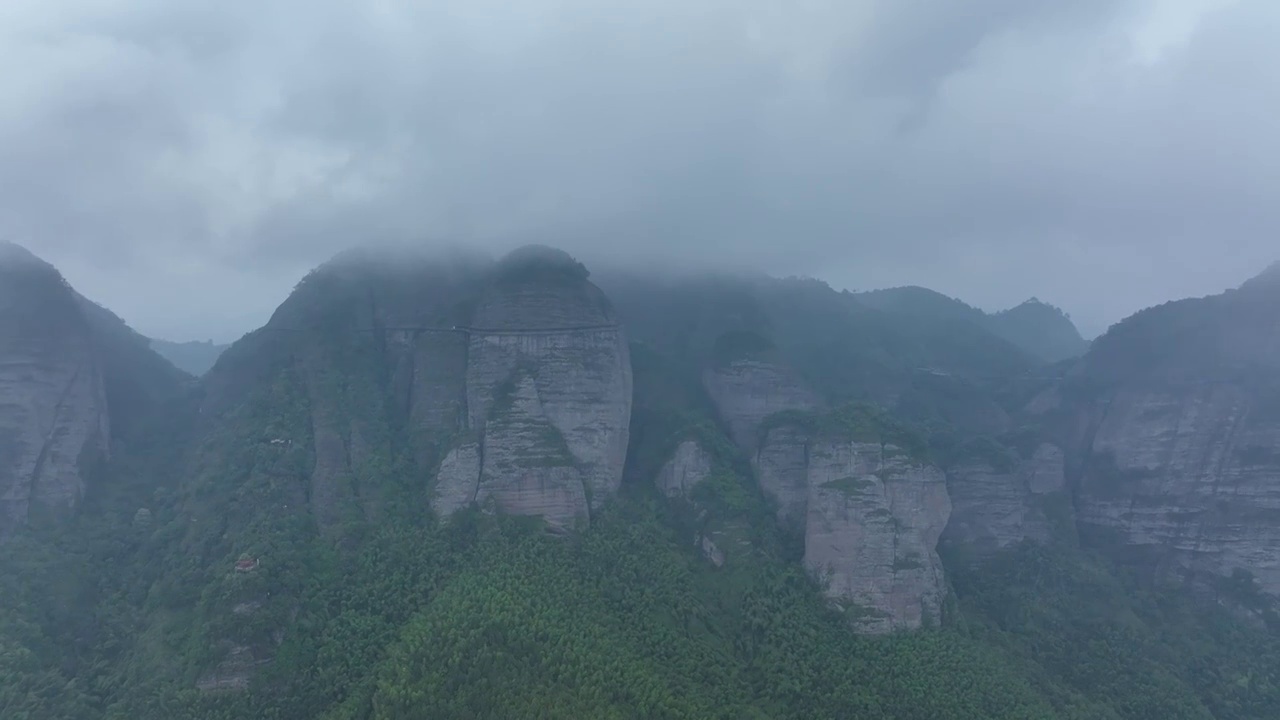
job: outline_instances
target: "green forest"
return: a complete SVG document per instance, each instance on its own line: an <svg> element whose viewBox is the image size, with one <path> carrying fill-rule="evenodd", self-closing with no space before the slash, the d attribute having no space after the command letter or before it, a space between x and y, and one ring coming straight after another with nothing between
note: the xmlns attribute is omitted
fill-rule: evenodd
<svg viewBox="0 0 1280 720"><path fill-rule="evenodd" d="M148 550L142 529L125 523L55 554L26 541L5 557L3 635L0 710L5 718L375 719L414 718L658 718L1076 719L1267 718L1280 701L1280 640L1170 595L1147 589L1104 561L1069 548L1024 547L964 573L953 573L954 592L943 627L885 637L857 637L825 604L812 580L794 565L764 552L716 570L682 540L678 519L654 497L620 501L579 537L550 537L532 520L461 513L446 524L396 524L376 530L355 553L309 557L302 600L273 661L262 667L246 694L195 691L190 670L207 661L198 638L224 632L250 640L268 624L262 615L243 627L190 627L191 615L156 620L166 602L120 572ZM267 561L249 578L227 574L199 602L291 592L286 572ZM176 649L178 667L161 670Z"/></svg>

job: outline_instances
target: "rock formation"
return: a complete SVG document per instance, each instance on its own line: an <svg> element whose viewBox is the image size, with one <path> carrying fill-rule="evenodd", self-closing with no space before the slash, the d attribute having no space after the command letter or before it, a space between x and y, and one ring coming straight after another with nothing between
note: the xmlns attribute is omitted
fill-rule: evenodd
<svg viewBox="0 0 1280 720"><path fill-rule="evenodd" d="M84 492L86 478L93 465L105 459L110 449L110 424L103 368L92 330L77 297L54 269L15 245L0 244L0 536L9 532L38 509L65 510L74 506Z"/></svg>
<svg viewBox="0 0 1280 720"><path fill-rule="evenodd" d="M695 486L707 478L712 470L712 459L696 440L685 440L678 445L671 459L664 465L657 478L657 486L662 493L669 497L686 497Z"/></svg>
<svg viewBox="0 0 1280 720"><path fill-rule="evenodd" d="M798 528L804 536L806 567L825 584L828 597L847 612L854 625L862 632L881 633L939 623L946 584L936 545L952 510L942 471L883 438L834 421L821 408L816 396L786 366L768 358L737 359L703 374L708 391L738 445L751 457L762 490L777 503L778 521Z"/></svg>
<svg viewBox="0 0 1280 720"><path fill-rule="evenodd" d="M1050 443L1040 443L1029 458L1005 458L997 459L968 458L953 465L947 470L947 485L952 505L951 517L942 538L944 543L980 557L1027 540L1047 543L1054 531L1054 508L1069 512L1069 497L1066 492L1065 455L1059 447Z"/></svg>
<svg viewBox="0 0 1280 720"><path fill-rule="evenodd" d="M1168 576L1178 576L1212 587L1216 578L1242 571L1253 575L1261 591L1280 596L1280 275L1270 271L1239 289L1217 296L1166 304L1135 315L1102 336L1064 391L1082 438L1081 472L1075 491L1082 539L1096 546L1112 549Z"/></svg>
<svg viewBox="0 0 1280 720"><path fill-rule="evenodd" d="M865 632L878 633L939 623L946 582L936 547L952 509L942 470L914 459L894 445L823 438L811 446L808 468L808 493L805 529L805 564L826 586L827 595L848 611L856 627Z"/></svg>
<svg viewBox="0 0 1280 720"><path fill-rule="evenodd" d="M586 518L619 488L626 457L632 388L629 346L606 297L586 279L586 271L565 254L537 247L517 251L501 262L468 323L465 380L466 423L479 440L474 451L466 444L453 449L442 466L435 495L437 511L443 514L471 500L514 514L541 515L558 528Z"/></svg>

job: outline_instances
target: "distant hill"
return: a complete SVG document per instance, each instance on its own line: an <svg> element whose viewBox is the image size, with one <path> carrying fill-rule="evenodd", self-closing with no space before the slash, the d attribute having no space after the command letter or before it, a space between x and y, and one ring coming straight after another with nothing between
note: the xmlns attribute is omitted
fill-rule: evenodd
<svg viewBox="0 0 1280 720"><path fill-rule="evenodd" d="M225 344L216 344L211 341L174 342L156 339L150 339L151 348L178 368L197 377L202 376L211 369L217 360L229 346Z"/></svg>
<svg viewBox="0 0 1280 720"><path fill-rule="evenodd" d="M1034 297L1013 308L990 314L956 299L922 287L906 286L853 294L858 302L882 311L919 318L927 317L937 321L970 323L998 336L1042 360L1051 363L1082 356L1090 346L1064 311Z"/></svg>
<svg viewBox="0 0 1280 720"><path fill-rule="evenodd" d="M1013 308L988 316L988 326L992 331L1029 352L1049 362L1055 362L1084 355L1089 350L1089 343L1081 335L1066 313L1054 306L1033 298Z"/></svg>

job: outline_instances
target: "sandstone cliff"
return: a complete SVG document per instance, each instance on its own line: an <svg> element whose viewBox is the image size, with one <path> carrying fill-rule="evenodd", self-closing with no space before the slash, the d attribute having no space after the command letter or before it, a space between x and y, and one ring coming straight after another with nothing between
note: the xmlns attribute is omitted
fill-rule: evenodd
<svg viewBox="0 0 1280 720"><path fill-rule="evenodd" d="M1112 328L1096 345L1064 390L1082 446L1079 477L1075 490L1082 539L1139 561L1165 577L1182 577L1211 588L1218 578L1240 572L1252 574L1260 591L1280 596L1280 276L1272 271L1237 290L1213 297L1182 301L1147 310Z"/></svg>
<svg viewBox="0 0 1280 720"><path fill-rule="evenodd" d="M955 463L947 470L947 485L952 505L951 517L942 537L943 543L975 557L982 557L1027 540L1044 543L1049 541L1062 522L1070 522L1070 501L1066 485L1064 452L1054 444L1043 442L1038 445L1029 457L1022 458L1015 455L996 458L969 457Z"/></svg>
<svg viewBox="0 0 1280 720"><path fill-rule="evenodd" d="M114 445L146 444L150 420L160 406L177 396L188 378L149 349L148 342L110 312L79 295L52 266L17 245L0 242L0 537L40 514L62 515L74 508L111 455Z"/></svg>
<svg viewBox="0 0 1280 720"><path fill-rule="evenodd" d="M895 445L826 437L813 444L809 454L807 510L805 528L805 565L826 584L827 595L846 608L857 629L874 634L939 624L946 584L937 544L950 515L951 504L942 470L914 458Z"/></svg>
<svg viewBox="0 0 1280 720"><path fill-rule="evenodd" d="M939 623L946 582L936 547L952 510L944 475L935 465L894 442L894 432L859 411L823 411L817 398L789 368L774 359L755 357L735 360L704 373L707 390L740 447L751 459L762 490L777 503L778 521L798 529L804 537L804 564L825 586L829 598L846 612L861 632L881 633ZM678 451L662 481L670 485L682 458Z"/></svg>
<svg viewBox="0 0 1280 720"><path fill-rule="evenodd" d="M356 508L365 519L375 520L382 511L382 490L366 483L386 470L376 463L399 456L401 439L408 447L407 463L425 476L431 508L446 516L474 502L508 513L544 516L553 527L572 527L619 489L627 450L632 384L628 345L607 298L587 278L587 271L569 256L544 247L520 249L498 263L466 255L440 257L409 252L392 258L378 253L349 253L314 271L273 317L269 325L231 348L205 381L207 413L216 414L235 408L251 390L283 375L297 379L310 420L308 437L299 437L314 457L308 492L310 510L324 528L335 527Z"/></svg>
<svg viewBox="0 0 1280 720"><path fill-rule="evenodd" d="M74 506L84 492L86 478L93 464L105 460L110 448L110 425L103 368L91 328L74 293L54 269L18 247L0 244L0 536L7 533L39 509L64 511Z"/></svg>
<svg viewBox="0 0 1280 720"><path fill-rule="evenodd" d="M507 513L543 515L554 525L566 526L573 518L586 518L620 487L626 456L631 407L632 379L628 344L606 297L586 279L586 271L564 253L535 247L517 251L500 263L470 322L466 373L466 395L469 427L481 437L476 500L491 498Z"/></svg>

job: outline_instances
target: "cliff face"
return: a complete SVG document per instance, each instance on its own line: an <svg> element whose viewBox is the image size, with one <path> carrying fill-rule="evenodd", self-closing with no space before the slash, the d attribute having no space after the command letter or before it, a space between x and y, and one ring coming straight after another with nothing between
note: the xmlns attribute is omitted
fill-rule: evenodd
<svg viewBox="0 0 1280 720"><path fill-rule="evenodd" d="M148 342L110 312L77 294L53 267L16 245L0 242L0 537L39 514L61 514L75 507L112 452L114 444L146 443L147 422L161 405L177 396L188 378L149 349Z"/></svg>
<svg viewBox="0 0 1280 720"><path fill-rule="evenodd" d="M587 280L586 270L566 254L534 246L520 250L496 264L483 259L351 254L315 271L277 312L268 326L231 349L206 380L209 413L234 407L251 387L265 385L283 373L298 379L305 397L314 462L310 479L310 509L323 527L335 527L354 505L371 521L381 512L379 488L362 484L386 471L371 465L378 458L396 457L407 444L410 465L427 478L431 508L444 517L474 502L506 513L543 516L553 526L563 528L584 520L619 488L627 451L632 388L629 347L606 296Z"/></svg>
<svg viewBox="0 0 1280 720"><path fill-rule="evenodd" d="M1006 458L1001 462L974 458L959 462L947 470L947 485L952 505L951 518L942 537L943 542L978 556L984 556L1027 540L1043 543L1049 541L1055 529L1055 510L1069 513L1069 498L1066 492L1065 455L1059 447L1050 443L1041 443L1028 458Z"/></svg>
<svg viewBox="0 0 1280 720"><path fill-rule="evenodd" d="M551 269L529 268L529 260L516 255L503 265L477 308L470 326L466 375L466 393L469 427L482 436L477 501L491 496L506 512L543 515L559 526L576 517L586 518L619 488L626 457L632 393L632 378L628 345L606 297L582 275L574 274L569 258L553 254Z"/></svg>
<svg viewBox="0 0 1280 720"><path fill-rule="evenodd" d="M673 455L660 471L657 480L657 485L660 491L668 497L686 497L692 489L709 476L712 470L712 459L695 440L685 440L678 445Z"/></svg>
<svg viewBox="0 0 1280 720"><path fill-rule="evenodd" d="M820 400L791 368L775 358L763 357L746 357L729 361L705 371L703 377L706 390L735 442L753 461L761 488L778 503L778 520L788 523L803 522L805 513L807 457L809 437L806 432L787 423L765 423L788 412L813 413L820 407Z"/></svg>
<svg viewBox="0 0 1280 720"><path fill-rule="evenodd" d="M1087 538L1099 544L1125 546L1158 563L1164 571L1204 579L1241 569L1253 573L1263 591L1280 596L1280 393L1234 383L1179 388L1137 387L1119 389L1097 410L1098 426L1088 447L1088 464L1078 487L1080 521Z"/></svg>
<svg viewBox="0 0 1280 720"><path fill-rule="evenodd" d="M945 584L943 569L936 547L952 510L943 473L937 467L914 460L894 445L823 438L810 449L807 477L808 492L805 531L805 565L827 585L827 595L846 608L857 629L874 634L940 623Z"/></svg>
<svg viewBox="0 0 1280 720"><path fill-rule="evenodd" d="M777 413L790 410L813 410L819 405L819 397L807 387L790 368L779 362L767 359L744 358L733 360L721 366L707 370L704 375L704 382L707 390L729 428L732 439L743 448L755 448L759 442L758 434L765 419Z"/></svg>
<svg viewBox="0 0 1280 720"><path fill-rule="evenodd" d="M1095 545L1114 549L1163 574L1212 585L1215 578L1243 571L1253 574L1261 591L1280 596L1280 281L1266 275L1224 295L1169 304L1140 313L1117 326L1100 339L1072 381L1066 394L1081 432L1082 460L1076 496L1082 539Z"/></svg>
<svg viewBox="0 0 1280 720"><path fill-rule="evenodd" d="M94 464L106 459L110 446L110 427L103 367L90 324L82 312L77 297L54 269L15 246L0 245L0 537L10 532L38 509L65 510L74 506L84 492L86 476Z"/></svg>
<svg viewBox="0 0 1280 720"><path fill-rule="evenodd" d="M703 375L709 393L739 446L751 457L762 490L777 503L778 521L802 530L805 566L826 585L828 597L847 612L853 624L862 632L881 633L939 622L946 581L936 547L949 518L951 506L943 473L930 463L918 460L891 443L848 430L825 428L818 399L787 367L769 359L738 360Z"/></svg>
<svg viewBox="0 0 1280 720"><path fill-rule="evenodd" d="M458 425L451 417L461 408L464 434L441 463L432 497L433 509L444 516L474 501L513 514L540 515L554 527L564 528L584 520L619 488L626 456L632 391L630 357L625 337L606 298L568 256L541 247L519 251L500 264L472 311L455 329L463 344L460 364L454 355L445 365L462 370L441 375L419 414L423 425Z"/></svg>

